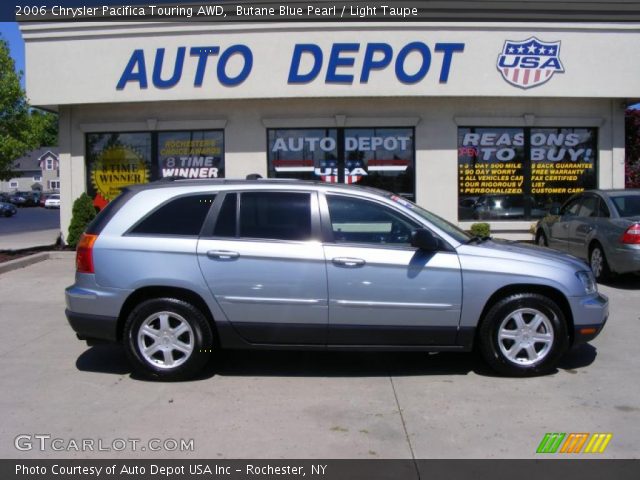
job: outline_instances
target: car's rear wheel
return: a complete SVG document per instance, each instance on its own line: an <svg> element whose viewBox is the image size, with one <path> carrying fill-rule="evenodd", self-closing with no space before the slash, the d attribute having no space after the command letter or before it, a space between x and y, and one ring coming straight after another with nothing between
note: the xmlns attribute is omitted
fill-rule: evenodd
<svg viewBox="0 0 640 480"><path fill-rule="evenodd" d="M604 251L599 243L595 243L590 249L589 260L590 266L593 273L597 281L604 281L610 277L611 273Z"/></svg>
<svg viewBox="0 0 640 480"><path fill-rule="evenodd" d="M546 247L548 246L548 242L545 233L541 230L539 230L536 235L536 244L540 246Z"/></svg>
<svg viewBox="0 0 640 480"><path fill-rule="evenodd" d="M124 333L124 343L129 357L136 371L148 377L167 380L180 380L192 377L199 373L209 359L213 346L213 336L210 324L202 312L193 305L185 301L173 298L160 298L145 301L138 305L130 314L125 324Z"/></svg>
<svg viewBox="0 0 640 480"><path fill-rule="evenodd" d="M547 297L532 293L521 293L508 296L491 307L483 320L478 333L480 350L488 364L497 371L503 374L513 376L529 376L547 373L555 368L560 358L568 348L569 342L565 317L561 309L554 301Z"/></svg>

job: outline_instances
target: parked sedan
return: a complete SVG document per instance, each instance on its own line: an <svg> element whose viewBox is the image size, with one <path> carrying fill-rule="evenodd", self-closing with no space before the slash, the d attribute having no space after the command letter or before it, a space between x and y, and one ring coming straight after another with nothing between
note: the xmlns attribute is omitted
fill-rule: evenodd
<svg viewBox="0 0 640 480"><path fill-rule="evenodd" d="M10 217L16 214L17 213L17 209L13 204L4 202L0 202L0 215L6 217Z"/></svg>
<svg viewBox="0 0 640 480"><path fill-rule="evenodd" d="M588 261L597 280L604 280L613 273L640 272L640 190L592 190L573 196L560 208L553 208L548 216L540 220L536 228L536 242L540 245L554 248L565 251Z"/></svg>
<svg viewBox="0 0 640 480"><path fill-rule="evenodd" d="M529 210L529 216L533 218L542 218L545 214L544 210L538 207L533 197L520 195L487 195L479 197L473 208L473 218L483 220L512 220L525 218L526 210L527 206Z"/></svg>
<svg viewBox="0 0 640 480"><path fill-rule="evenodd" d="M46 199L44 204L45 208L60 208L60 195L58 194L52 194Z"/></svg>
<svg viewBox="0 0 640 480"><path fill-rule="evenodd" d="M29 207L37 205L36 196L31 192L17 192L10 197L10 202L16 206L21 207Z"/></svg>

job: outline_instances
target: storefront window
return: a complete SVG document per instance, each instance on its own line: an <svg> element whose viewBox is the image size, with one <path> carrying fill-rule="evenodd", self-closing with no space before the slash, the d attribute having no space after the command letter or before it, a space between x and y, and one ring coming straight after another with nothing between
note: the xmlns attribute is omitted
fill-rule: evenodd
<svg viewBox="0 0 640 480"><path fill-rule="evenodd" d="M385 189L413 199L415 191L414 168L414 130L410 128L335 128L331 129L269 129L268 134L268 162L269 176L276 178L294 178L308 180L318 180L331 183L343 183L364 185Z"/></svg>
<svg viewBox="0 0 640 480"><path fill-rule="evenodd" d="M511 220L542 218L552 206L560 204L573 194L596 186L597 128L480 128L466 127L458 129L458 164L459 220Z"/></svg>
<svg viewBox="0 0 640 480"><path fill-rule="evenodd" d="M100 209L117 196L123 187L132 184L146 183L151 179L152 137L150 133L94 133L86 135L87 192L94 201L94 205Z"/></svg>
<svg viewBox="0 0 640 480"><path fill-rule="evenodd" d="M94 201L94 205L100 209L119 194L123 187L133 184L144 183L166 177L197 178L213 178L224 177L224 134L222 130L194 131L117 133L91 133L86 135L87 191Z"/></svg>
<svg viewBox="0 0 640 480"><path fill-rule="evenodd" d="M224 139L222 131L179 131L177 132L161 132L157 134L158 138L157 144L158 171L160 177L207 178L224 178Z"/></svg>

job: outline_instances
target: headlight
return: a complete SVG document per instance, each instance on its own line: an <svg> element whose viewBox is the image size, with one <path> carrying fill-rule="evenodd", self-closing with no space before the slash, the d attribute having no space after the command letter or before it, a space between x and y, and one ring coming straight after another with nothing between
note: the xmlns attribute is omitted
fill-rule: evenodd
<svg viewBox="0 0 640 480"><path fill-rule="evenodd" d="M592 271L580 271L575 273L582 284L584 288L587 295L597 293L597 285L594 277Z"/></svg>

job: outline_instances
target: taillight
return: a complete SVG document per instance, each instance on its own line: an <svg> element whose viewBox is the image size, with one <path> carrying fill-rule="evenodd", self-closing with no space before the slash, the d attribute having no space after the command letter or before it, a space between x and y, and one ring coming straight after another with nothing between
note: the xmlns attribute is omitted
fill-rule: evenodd
<svg viewBox="0 0 640 480"><path fill-rule="evenodd" d="M88 234L84 233L81 236L77 245L76 254L76 264L77 272L82 273L94 273L93 256L92 254L93 246L99 235Z"/></svg>
<svg viewBox="0 0 640 480"><path fill-rule="evenodd" d="M628 227L627 229L621 237L620 242L624 244L640 244L640 223L636 223Z"/></svg>

